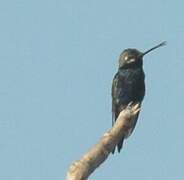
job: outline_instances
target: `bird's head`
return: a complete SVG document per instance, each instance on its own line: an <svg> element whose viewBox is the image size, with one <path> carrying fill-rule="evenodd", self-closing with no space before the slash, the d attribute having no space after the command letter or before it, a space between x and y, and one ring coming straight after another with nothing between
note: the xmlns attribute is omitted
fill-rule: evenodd
<svg viewBox="0 0 184 180"><path fill-rule="evenodd" d="M160 47L166 45L166 42L163 42L159 44L148 50L143 53L139 51L136 49L125 49L121 54L119 60L119 68L129 68L133 67L142 66L142 64L143 56L155 49Z"/></svg>

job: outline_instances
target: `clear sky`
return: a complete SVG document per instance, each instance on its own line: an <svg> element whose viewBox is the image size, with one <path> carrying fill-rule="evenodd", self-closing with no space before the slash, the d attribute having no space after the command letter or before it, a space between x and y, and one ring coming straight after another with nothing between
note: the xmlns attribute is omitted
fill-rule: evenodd
<svg viewBox="0 0 184 180"><path fill-rule="evenodd" d="M116 180L124 179L131 180L139 179L152 180L173 180L184 179L183 169L184 165L184 143L183 98L184 86L183 80L184 74L184 27L183 14L184 0L172 1L158 0L150 1L144 0L126 1L118 0L111 1L103 0L95 0L91 1L81 0L76 1L66 0L8 0L4 1L0 0L0 115L0 180L59 180L64 179L67 169L71 162L77 159L92 146L103 133L111 127L111 85L112 79L117 70L117 63L119 55L125 48L132 47L143 51L165 40L169 43L165 46L151 53L145 57L144 66L146 77L146 94L137 126L132 136L125 142L123 151L112 156L89 178L95 180L107 179Z"/></svg>

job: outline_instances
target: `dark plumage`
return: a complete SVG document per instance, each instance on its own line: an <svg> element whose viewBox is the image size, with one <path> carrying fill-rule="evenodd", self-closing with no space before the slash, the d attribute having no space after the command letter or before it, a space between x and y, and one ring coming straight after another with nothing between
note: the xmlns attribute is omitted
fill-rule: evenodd
<svg viewBox="0 0 184 180"><path fill-rule="evenodd" d="M130 102L135 103L139 103L141 106L141 103L144 97L145 93L145 86L144 79L145 77L143 69L143 56L149 52L161 46L165 45L165 42L162 43L152 48L144 53L142 53L135 49L127 49L122 52L119 59L119 67L118 71L114 77L112 87L112 121L113 125L114 123L119 115L119 114ZM132 128L131 126L126 135L122 137L120 141L117 146L118 150L119 153L121 149L123 144L124 139L129 137L133 131L135 127L138 118L138 114L133 122ZM114 153L114 149L113 152L111 153Z"/></svg>

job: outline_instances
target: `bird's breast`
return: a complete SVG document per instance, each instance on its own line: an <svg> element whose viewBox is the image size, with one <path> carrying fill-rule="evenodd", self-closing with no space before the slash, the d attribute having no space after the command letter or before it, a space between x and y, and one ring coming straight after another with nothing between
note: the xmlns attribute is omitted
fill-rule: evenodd
<svg viewBox="0 0 184 180"><path fill-rule="evenodd" d="M123 103L124 104L128 103L132 101L142 101L142 100L144 96L145 90L144 77L144 73L142 69L135 69L131 70L127 69L129 70L121 70L119 73L119 77L118 88L120 92L119 91L119 96L118 101Z"/></svg>

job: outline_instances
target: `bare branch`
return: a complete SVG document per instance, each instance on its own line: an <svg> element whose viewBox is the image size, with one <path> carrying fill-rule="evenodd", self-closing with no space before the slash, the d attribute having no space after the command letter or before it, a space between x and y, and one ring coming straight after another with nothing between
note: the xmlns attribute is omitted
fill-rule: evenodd
<svg viewBox="0 0 184 180"><path fill-rule="evenodd" d="M113 127L101 137L97 144L93 147L85 154L84 154L80 160L74 162L70 167L67 173L67 180L87 180L87 179L92 172L101 164L106 160L110 153L111 153L122 137L131 126L132 122L131 120L135 117L138 112L140 111L139 104L129 104L126 109L122 110L115 123Z"/></svg>

